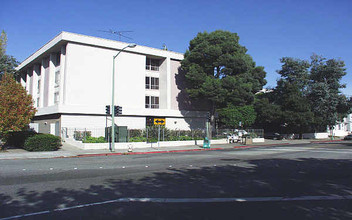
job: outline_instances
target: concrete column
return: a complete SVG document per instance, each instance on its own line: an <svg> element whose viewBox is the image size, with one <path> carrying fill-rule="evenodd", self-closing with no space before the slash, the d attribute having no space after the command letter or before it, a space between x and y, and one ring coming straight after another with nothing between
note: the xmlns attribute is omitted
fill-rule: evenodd
<svg viewBox="0 0 352 220"><path fill-rule="evenodd" d="M167 109L171 109L171 62L170 57L167 57L166 60L166 103L167 101L166 107Z"/></svg>
<svg viewBox="0 0 352 220"><path fill-rule="evenodd" d="M44 94L45 78L45 59L43 59L41 65L41 73L40 77L39 77L41 81L40 82L41 86L40 84L40 90L39 94L40 100L39 99L40 104L39 102L39 107L44 107Z"/></svg>
<svg viewBox="0 0 352 220"><path fill-rule="evenodd" d="M30 73L31 69L27 69L25 72L25 78L26 76L25 83L26 83L25 86L27 93L28 94L30 94Z"/></svg>
<svg viewBox="0 0 352 220"><path fill-rule="evenodd" d="M38 92L38 78L41 66L39 64L35 64L33 68L32 79L32 97L34 101L33 104L34 102L34 107L37 107L37 99L39 95Z"/></svg>
<svg viewBox="0 0 352 220"><path fill-rule="evenodd" d="M63 79L62 81L63 85L62 87L63 91L62 95L63 99L63 104L65 104L67 99L67 81L69 77L67 74L68 74L68 65L70 49L71 44L69 43L68 42L65 46L64 61L62 61L62 64L64 67L62 74Z"/></svg>
<svg viewBox="0 0 352 220"><path fill-rule="evenodd" d="M52 53L51 55L50 53L49 66L49 77L48 94L48 106L50 106L54 105L54 101L55 85L55 61L56 55Z"/></svg>
<svg viewBox="0 0 352 220"><path fill-rule="evenodd" d="M59 91L59 95L60 101L59 99L59 104L64 104L64 87L65 77L66 59L66 45L65 45L61 47L60 68L60 82Z"/></svg>
<svg viewBox="0 0 352 220"><path fill-rule="evenodd" d="M26 71L23 73L21 73L20 80L21 85L25 88L26 88L26 76L27 72Z"/></svg>

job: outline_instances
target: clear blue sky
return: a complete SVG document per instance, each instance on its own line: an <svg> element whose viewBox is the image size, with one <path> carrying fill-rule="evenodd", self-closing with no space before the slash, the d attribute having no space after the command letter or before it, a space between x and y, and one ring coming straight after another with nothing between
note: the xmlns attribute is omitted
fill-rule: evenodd
<svg viewBox="0 0 352 220"><path fill-rule="evenodd" d="M8 44L7 53L22 61L59 33L65 31L112 39L119 39L115 36L98 30L131 30L135 32L126 34L133 38L135 43L156 48L161 48L164 42L170 50L182 53L186 51L190 40L199 32L221 29L238 33L240 37L240 43L245 46L257 64L264 66L267 73L268 86L275 86L278 77L276 70L280 69L280 58L286 56L307 59L314 53L330 58L339 58L345 61L347 69L347 75L342 80L348 87L342 91L348 95L352 95L352 14L352 0L251 0L235 1L183 0L171 1L163 0L125 1L113 0L109 1L67 0L36 1L13 0L2 2L0 10L0 29L4 29L8 35Z"/></svg>

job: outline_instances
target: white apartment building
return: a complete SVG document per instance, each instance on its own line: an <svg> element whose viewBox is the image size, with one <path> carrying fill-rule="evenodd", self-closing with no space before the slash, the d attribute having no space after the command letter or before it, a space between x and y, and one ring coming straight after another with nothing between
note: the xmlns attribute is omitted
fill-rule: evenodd
<svg viewBox="0 0 352 220"><path fill-rule="evenodd" d="M87 128L103 131L95 136L103 136L106 124L111 125L111 117L106 117L105 110L105 105L111 105L112 89L113 56L129 44L121 42L66 32L62 32L47 43L21 63L17 68L20 73L19 81L26 89L28 93L32 95L37 112L31 124L34 129L42 133L50 133L60 136L63 129ZM115 61L115 105L123 107L122 115L115 117L115 124L119 126L126 126L130 129L145 129L147 120L155 118L165 118L167 128L185 130L204 128L206 112L196 110L184 94L184 76L180 70L180 62L183 58L183 54L174 52L137 45L135 48L128 48L121 52Z"/></svg>
<svg viewBox="0 0 352 220"><path fill-rule="evenodd" d="M334 136L338 136L342 137L352 133L352 114L348 114L343 120L335 125L333 131ZM329 127L327 130L330 133Z"/></svg>

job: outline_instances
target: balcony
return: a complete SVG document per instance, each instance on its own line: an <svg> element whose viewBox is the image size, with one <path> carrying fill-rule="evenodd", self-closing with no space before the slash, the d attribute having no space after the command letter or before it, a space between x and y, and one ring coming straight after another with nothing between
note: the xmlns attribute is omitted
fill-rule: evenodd
<svg viewBox="0 0 352 220"><path fill-rule="evenodd" d="M146 65L146 70L157 71L159 71L159 66L150 65Z"/></svg>

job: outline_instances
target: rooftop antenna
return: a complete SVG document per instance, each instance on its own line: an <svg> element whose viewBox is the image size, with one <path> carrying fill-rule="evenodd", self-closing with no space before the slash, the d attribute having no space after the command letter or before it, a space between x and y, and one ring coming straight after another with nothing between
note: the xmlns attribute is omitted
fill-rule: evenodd
<svg viewBox="0 0 352 220"><path fill-rule="evenodd" d="M111 29L107 30L109 31L103 30L99 30L99 31L108 33L113 34L119 35L118 36L119 41L121 41L121 37L128 38L126 39L133 40L133 38L129 37L124 35L124 33L132 32L134 31L115 31Z"/></svg>
<svg viewBox="0 0 352 220"><path fill-rule="evenodd" d="M167 44L163 43L162 48L164 50L168 50L166 45Z"/></svg>

